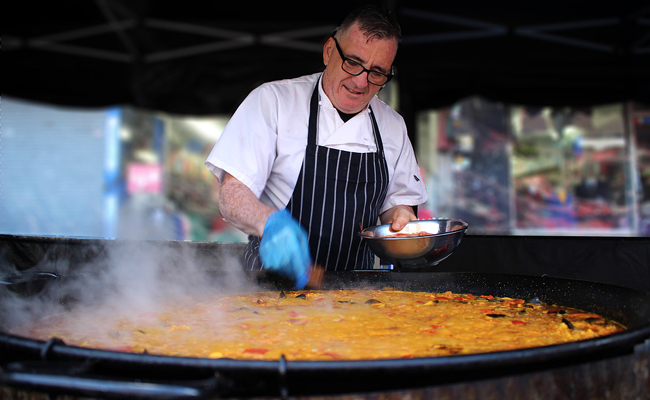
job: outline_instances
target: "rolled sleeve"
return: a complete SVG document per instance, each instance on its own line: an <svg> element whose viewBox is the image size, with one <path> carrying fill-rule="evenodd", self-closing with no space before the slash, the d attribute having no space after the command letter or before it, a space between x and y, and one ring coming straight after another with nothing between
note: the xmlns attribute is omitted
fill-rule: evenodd
<svg viewBox="0 0 650 400"><path fill-rule="evenodd" d="M276 103L276 97L273 91L261 86L253 91L241 104L231 118L219 139L218 139L206 161L205 165L221 183L226 172L239 180L245 185L259 198L264 190L268 178L271 172L276 155L275 151L277 138L275 126L277 122L276 113L271 111Z"/></svg>

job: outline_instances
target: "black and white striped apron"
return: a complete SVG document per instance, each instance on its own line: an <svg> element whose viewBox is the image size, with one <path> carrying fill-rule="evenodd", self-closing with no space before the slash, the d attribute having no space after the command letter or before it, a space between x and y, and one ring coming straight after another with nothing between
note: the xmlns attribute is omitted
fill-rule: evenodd
<svg viewBox="0 0 650 400"><path fill-rule="evenodd" d="M311 254L314 262L327 270L372 269L374 261L373 255L368 247L358 235L360 228L375 225L386 196L388 185L388 171L385 159L381 137L377 123L370 107L370 116L377 149L377 153L356 153L333 149L317 145L317 132L319 107L318 94L318 86L316 86L311 97L308 136L308 142L300 174L287 208L293 216L308 232ZM250 270L258 270L262 268L258 250L261 238L250 236L244 255L246 268Z"/></svg>

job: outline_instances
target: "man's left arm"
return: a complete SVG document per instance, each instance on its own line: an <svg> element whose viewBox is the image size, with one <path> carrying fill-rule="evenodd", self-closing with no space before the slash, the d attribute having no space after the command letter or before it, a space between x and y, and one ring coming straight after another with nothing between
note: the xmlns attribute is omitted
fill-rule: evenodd
<svg viewBox="0 0 650 400"><path fill-rule="evenodd" d="M377 121L381 132L390 132L390 134L382 135L383 144L389 173L389 182L385 200L380 213L380 221L384 224L391 224L391 230L396 231L402 230L408 222L417 220L416 210L418 205L424 204L428 198L425 185L421 175L412 145L409 139L406 125L402 117L384 103L378 101L372 106L377 108Z"/></svg>

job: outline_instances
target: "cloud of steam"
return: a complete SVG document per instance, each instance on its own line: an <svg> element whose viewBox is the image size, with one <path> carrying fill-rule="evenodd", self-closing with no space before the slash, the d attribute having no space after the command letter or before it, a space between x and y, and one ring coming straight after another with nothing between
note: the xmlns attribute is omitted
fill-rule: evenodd
<svg viewBox="0 0 650 400"><path fill-rule="evenodd" d="M106 241L94 246L73 244L52 246L44 251L45 256L31 271L50 271L59 274L61 278L47 283L41 293L33 296L20 295L0 286L0 330L10 331L14 327L58 313L88 307L93 313L106 312L116 318L136 316L161 310L166 305L193 302L205 295L245 291L255 287L243 271L238 251L230 251L227 243L210 243L198 244L189 242L128 240L124 241ZM84 321L79 321L79 328L83 329ZM99 321L96 314L92 321ZM30 251L28 247L20 250Z"/></svg>

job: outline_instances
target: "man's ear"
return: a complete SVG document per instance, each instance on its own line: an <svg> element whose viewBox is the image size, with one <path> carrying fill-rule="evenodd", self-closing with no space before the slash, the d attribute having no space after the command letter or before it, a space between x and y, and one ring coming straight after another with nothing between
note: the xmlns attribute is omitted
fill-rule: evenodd
<svg viewBox="0 0 650 400"><path fill-rule="evenodd" d="M332 37L329 37L323 46L323 62L325 66L327 66L331 57L334 46L334 41Z"/></svg>

